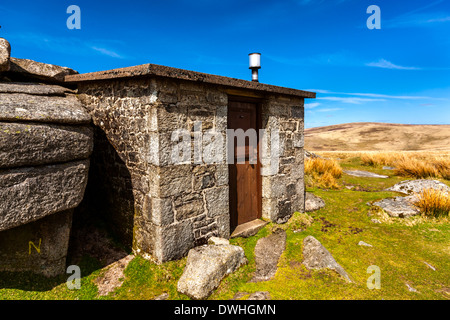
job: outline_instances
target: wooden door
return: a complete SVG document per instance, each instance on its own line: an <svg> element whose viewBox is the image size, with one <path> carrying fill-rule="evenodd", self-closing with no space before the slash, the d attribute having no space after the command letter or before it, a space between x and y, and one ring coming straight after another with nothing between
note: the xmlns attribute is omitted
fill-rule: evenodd
<svg viewBox="0 0 450 320"><path fill-rule="evenodd" d="M238 146L236 137L234 140L234 164L229 164L230 207L230 222L231 232L238 225L254 220L261 217L261 187L260 168L258 152L258 145L250 145L250 139L246 138L245 142L245 146ZM255 129L258 134L258 124L259 120L256 103L234 101L230 100L228 107L228 129L241 129L245 132L249 129ZM250 164L250 148L254 149L257 156L257 164ZM241 164L237 164L237 159L238 151L245 153L245 163Z"/></svg>

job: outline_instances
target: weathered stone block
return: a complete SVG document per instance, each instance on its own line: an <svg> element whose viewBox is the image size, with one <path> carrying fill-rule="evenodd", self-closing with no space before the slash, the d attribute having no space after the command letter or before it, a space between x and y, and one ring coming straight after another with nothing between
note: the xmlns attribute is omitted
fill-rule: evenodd
<svg viewBox="0 0 450 320"><path fill-rule="evenodd" d="M73 162L63 164L5 170L0 170L0 231L12 228L27 223L34 221L48 215L58 212L74 208L81 202L87 182L89 164L89 160Z"/></svg>
<svg viewBox="0 0 450 320"><path fill-rule="evenodd" d="M42 96L23 94L0 94L0 121L30 121L50 123L75 124L87 124L91 122L91 117L82 106L75 96L60 97L56 96Z"/></svg>
<svg viewBox="0 0 450 320"><path fill-rule="evenodd" d="M229 208L229 186L223 186L221 187L213 188L205 190L205 198L209 217L214 217L228 214Z"/></svg>
<svg viewBox="0 0 450 320"><path fill-rule="evenodd" d="M89 157L93 149L93 131L91 127L66 126L39 124L13 123L0 122L0 168L39 165L51 163L60 163L80 159L85 159Z"/></svg>
<svg viewBox="0 0 450 320"><path fill-rule="evenodd" d="M72 220L72 210L67 210L43 218L36 221L0 232L0 271L10 271L14 272L23 271L28 271L33 273L40 274L50 277L59 275L66 272L66 257L68 248L70 231Z"/></svg>
<svg viewBox="0 0 450 320"><path fill-rule="evenodd" d="M161 227L156 227L157 235L155 249L155 256L158 262L162 262L179 259L186 255L189 250L194 246L194 236L191 222L187 220L169 226Z"/></svg>

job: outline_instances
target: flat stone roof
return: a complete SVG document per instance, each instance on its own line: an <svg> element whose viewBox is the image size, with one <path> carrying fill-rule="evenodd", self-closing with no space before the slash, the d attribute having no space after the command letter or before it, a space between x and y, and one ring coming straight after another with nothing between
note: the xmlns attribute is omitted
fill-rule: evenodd
<svg viewBox="0 0 450 320"><path fill-rule="evenodd" d="M89 73L70 75L65 76L65 82L70 83L76 83L88 81L95 81L116 79L125 78L150 76L170 78L189 81L200 82L253 91L267 92L300 97L305 98L315 98L317 93L277 86L239 79L203 73L181 69L159 65L151 64L144 64L136 66Z"/></svg>

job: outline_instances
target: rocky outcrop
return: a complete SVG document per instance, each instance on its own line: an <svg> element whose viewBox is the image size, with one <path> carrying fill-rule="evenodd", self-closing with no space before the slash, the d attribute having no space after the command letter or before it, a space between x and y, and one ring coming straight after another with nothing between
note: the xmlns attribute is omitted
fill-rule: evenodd
<svg viewBox="0 0 450 320"><path fill-rule="evenodd" d="M352 282L346 271L338 264L331 254L317 239L312 236L307 236L303 242L303 263L307 269L321 269L325 268L330 269L335 271L343 277L349 282Z"/></svg>
<svg viewBox="0 0 450 320"><path fill-rule="evenodd" d="M17 271L29 271L50 276L64 273L73 209L78 206L83 198L88 176L90 155L93 149L93 130L90 124L91 118L77 98L73 90L58 85L27 82L9 82L0 82L0 258L0 270ZM12 79L37 79L47 82L62 82L66 74L74 74L74 70L22 59L9 58L9 70L0 69L3 80ZM2 42L0 38L0 65L4 55Z"/></svg>
<svg viewBox="0 0 450 320"><path fill-rule="evenodd" d="M324 207L325 205L325 201L321 198L311 193L307 192L306 191L305 198L305 212L310 212L318 210Z"/></svg>
<svg viewBox="0 0 450 320"><path fill-rule="evenodd" d="M256 245L255 250L255 254L256 270L251 282L255 282L266 281L271 279L275 276L277 269L278 262L281 255L284 251L286 246L286 232L281 229L277 229L272 234L267 237L259 239Z"/></svg>
<svg viewBox="0 0 450 320"><path fill-rule="evenodd" d="M391 217L406 218L420 214L420 211L413 204L418 201L416 194L421 192L426 189L432 189L441 190L448 193L450 191L450 187L441 182L436 180L419 179L417 180L408 180L400 182L389 188L385 191L392 191L401 193L408 196L399 196L392 198L383 199L372 203L371 205L379 207Z"/></svg>
<svg viewBox="0 0 450 320"><path fill-rule="evenodd" d="M10 58L10 72L32 79L48 81L53 82L64 82L64 77L68 75L79 74L76 71L66 67L63 67L50 64L42 63L27 59Z"/></svg>
<svg viewBox="0 0 450 320"><path fill-rule="evenodd" d="M10 68L10 56L11 48L9 43L6 39L2 38L0 38L0 72L8 71Z"/></svg>
<svg viewBox="0 0 450 320"><path fill-rule="evenodd" d="M194 248L190 250L188 254L186 266L182 275L177 284L177 290L182 293L194 299L206 299L219 285L221 281L226 275L231 273L247 262L243 249L239 246L227 245L208 245Z"/></svg>
<svg viewBox="0 0 450 320"><path fill-rule="evenodd" d="M32 167L23 167L14 169L0 170L0 231L5 230L34 221L48 215L74 208L81 202L87 182L89 164L89 160L83 160L75 162L71 162L55 165Z"/></svg>

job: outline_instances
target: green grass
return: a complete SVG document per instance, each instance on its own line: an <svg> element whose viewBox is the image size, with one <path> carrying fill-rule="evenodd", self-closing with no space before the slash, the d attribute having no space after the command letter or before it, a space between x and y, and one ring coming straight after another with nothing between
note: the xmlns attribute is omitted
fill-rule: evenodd
<svg viewBox="0 0 450 320"><path fill-rule="evenodd" d="M415 217L404 219L391 218L381 224L375 224L370 220L378 217L376 211L370 210L368 202L397 195L383 190L406 178L393 176L393 171L364 167L356 157L341 162L342 168L366 170L391 176L385 179L351 177L345 174L339 179L340 185L353 185L355 189L324 190L312 187L307 190L323 198L327 204L323 209L309 214L315 219L305 231L294 233L298 220L292 219L282 227L287 231L286 249L280 258L278 271L272 281L249 283L255 269L254 250L257 240L270 234L277 225L270 223L254 237L232 239L231 243L243 247L249 263L225 278L209 299L232 299L237 292L269 291L272 299L446 299L450 297L441 290L450 287L450 227L448 220L430 219ZM98 261L85 256L80 267L84 271L81 290L69 290L65 283L68 275L50 279L23 273L17 274L0 273L0 299L98 299L95 279L103 272ZM158 265L136 256L126 268L124 284L103 299L151 299L164 292L169 293L170 299L189 299L185 295L177 293L176 286L186 262L186 258ZM309 235L316 237L332 254L336 260L353 279L353 283L347 283L332 270L308 271L302 264L302 240ZM368 289L366 284L369 277L367 267L377 265L381 271L381 289ZM365 247L357 245L361 239L374 247ZM408 291L406 283L417 289L416 293ZM424 262L431 264L437 271L430 269ZM449 185L449 181L441 180Z"/></svg>

